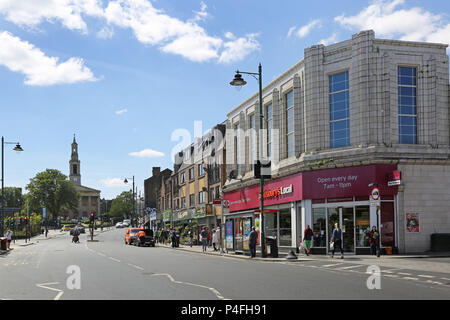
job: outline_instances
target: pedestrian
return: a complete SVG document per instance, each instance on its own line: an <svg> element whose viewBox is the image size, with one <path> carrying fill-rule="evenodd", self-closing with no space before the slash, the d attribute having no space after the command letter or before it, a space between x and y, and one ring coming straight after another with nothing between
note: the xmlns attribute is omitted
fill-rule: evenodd
<svg viewBox="0 0 450 320"><path fill-rule="evenodd" d="M339 227L338 223L335 223L334 228L332 234L332 238L331 240L333 244L332 254L331 258L334 258L334 254L337 247L340 249L341 253L341 259L344 259L344 256L342 244L342 231Z"/></svg>
<svg viewBox="0 0 450 320"><path fill-rule="evenodd" d="M203 253L206 252L207 248L208 234L207 228L205 226L201 233L202 249Z"/></svg>
<svg viewBox="0 0 450 320"><path fill-rule="evenodd" d="M193 244L193 231L191 230L188 232L189 238L190 247L192 248Z"/></svg>
<svg viewBox="0 0 450 320"><path fill-rule="evenodd" d="M208 229L207 240L207 245L210 246L211 246L211 233Z"/></svg>
<svg viewBox="0 0 450 320"><path fill-rule="evenodd" d="M10 244L12 239L12 235L13 233L11 229L7 229L9 230L4 234L4 237L8 238L7 239L7 250L10 250Z"/></svg>
<svg viewBox="0 0 450 320"><path fill-rule="evenodd" d="M310 253L311 244L311 241L313 237L313 232L309 225L307 225L304 231L303 244L304 242L305 252L308 257Z"/></svg>
<svg viewBox="0 0 450 320"><path fill-rule="evenodd" d="M372 229L369 234L369 240L371 255L377 255L378 248L379 234L378 230L377 230L376 226L373 226Z"/></svg>
<svg viewBox="0 0 450 320"><path fill-rule="evenodd" d="M220 245L221 247L220 238L220 228L217 228L216 231L216 241L217 251L220 251Z"/></svg>
<svg viewBox="0 0 450 320"><path fill-rule="evenodd" d="M256 247L258 234L255 229L255 227L252 227L252 230L249 235L249 245L251 258L257 257L256 256Z"/></svg>
<svg viewBox="0 0 450 320"><path fill-rule="evenodd" d="M216 248L217 242L217 235L215 229L213 229L212 232L212 239L213 247L214 251L217 251L217 246Z"/></svg>
<svg viewBox="0 0 450 320"><path fill-rule="evenodd" d="M48 233L48 226L46 226L45 229L45 237L47 237Z"/></svg>

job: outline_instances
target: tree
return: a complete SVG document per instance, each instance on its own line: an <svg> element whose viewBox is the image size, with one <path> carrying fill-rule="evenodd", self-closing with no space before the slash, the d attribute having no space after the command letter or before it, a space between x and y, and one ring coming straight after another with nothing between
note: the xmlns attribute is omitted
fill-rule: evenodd
<svg viewBox="0 0 450 320"><path fill-rule="evenodd" d="M5 207L16 208L21 208L24 202L24 199L22 195L22 190L21 188L13 187L5 187L4 190L4 197ZM1 189L0 187L0 191L1 193Z"/></svg>
<svg viewBox="0 0 450 320"><path fill-rule="evenodd" d="M45 169L47 170L37 174L34 178L30 179L30 183L25 187L29 192L27 198L33 211L42 212L42 207L46 208L49 216L48 218L52 220L57 218L63 210L76 209L79 202L79 194L72 181L68 180L66 176L56 169Z"/></svg>
<svg viewBox="0 0 450 320"><path fill-rule="evenodd" d="M131 216L133 209L133 196L132 192L126 191L124 191L112 201L112 203L109 214L113 217L121 217L128 218Z"/></svg>

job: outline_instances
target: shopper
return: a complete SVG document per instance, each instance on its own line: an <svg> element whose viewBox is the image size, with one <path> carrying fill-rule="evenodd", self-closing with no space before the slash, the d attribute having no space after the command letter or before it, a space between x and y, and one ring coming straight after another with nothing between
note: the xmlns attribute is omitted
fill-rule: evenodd
<svg viewBox="0 0 450 320"><path fill-rule="evenodd" d="M190 247L194 246L193 245L193 232L191 229L188 233L189 235L189 239Z"/></svg>
<svg viewBox="0 0 450 320"><path fill-rule="evenodd" d="M210 246L211 246L211 231L208 230L207 241L207 245Z"/></svg>
<svg viewBox="0 0 450 320"><path fill-rule="evenodd" d="M213 247L214 251L217 251L217 246L216 248L217 242L217 237L216 230L213 229L212 232L212 239Z"/></svg>
<svg viewBox="0 0 450 320"><path fill-rule="evenodd" d="M8 238L7 239L7 250L10 250L10 245L12 238L13 231L12 233L11 229L7 229L9 230L4 234L4 237Z"/></svg>
<svg viewBox="0 0 450 320"><path fill-rule="evenodd" d="M206 252L207 247L208 233L207 229L205 226L201 233L202 249L203 252Z"/></svg>
<svg viewBox="0 0 450 320"><path fill-rule="evenodd" d="M369 234L369 241L371 253L371 255L377 255L378 245L379 237L379 233L375 225L374 227L373 225L372 229Z"/></svg>
<svg viewBox="0 0 450 320"><path fill-rule="evenodd" d="M305 252L308 257L310 253L311 244L311 241L313 237L313 232L309 225L307 225L304 231L303 244L304 242Z"/></svg>
<svg viewBox="0 0 450 320"><path fill-rule="evenodd" d="M175 229L174 227L171 231L171 236L170 234L171 238L172 248L175 248L176 246L176 236Z"/></svg>
<svg viewBox="0 0 450 320"><path fill-rule="evenodd" d="M255 227L252 227L252 230L249 235L249 245L251 257L252 258L256 257L256 247L258 234L255 229Z"/></svg>
<svg viewBox="0 0 450 320"><path fill-rule="evenodd" d="M338 223L335 223L334 229L332 233L332 238L331 240L333 243L332 255L331 258L334 258L334 255L336 248L339 248L341 252L341 259L344 259L344 256L342 244L342 231L339 227Z"/></svg>
<svg viewBox="0 0 450 320"><path fill-rule="evenodd" d="M217 228L216 231L216 241L217 251L220 251L220 245L221 247L220 238L221 238L220 235L220 228Z"/></svg>

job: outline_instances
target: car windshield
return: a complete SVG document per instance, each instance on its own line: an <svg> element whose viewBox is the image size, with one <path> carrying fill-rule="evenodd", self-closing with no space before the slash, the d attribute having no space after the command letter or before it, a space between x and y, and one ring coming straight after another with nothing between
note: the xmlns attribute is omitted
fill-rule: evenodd
<svg viewBox="0 0 450 320"><path fill-rule="evenodd" d="M141 230L139 229L132 229L131 232L133 233L137 233Z"/></svg>

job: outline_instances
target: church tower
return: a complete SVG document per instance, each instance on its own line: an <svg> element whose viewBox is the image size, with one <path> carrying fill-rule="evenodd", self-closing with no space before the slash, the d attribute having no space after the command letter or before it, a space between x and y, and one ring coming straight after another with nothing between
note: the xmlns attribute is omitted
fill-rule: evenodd
<svg viewBox="0 0 450 320"><path fill-rule="evenodd" d="M71 146L71 158L69 162L70 170L70 175L69 177L72 182L76 185L81 185L80 160L79 162L78 155L78 145L75 138L75 133L74 136L73 142Z"/></svg>

